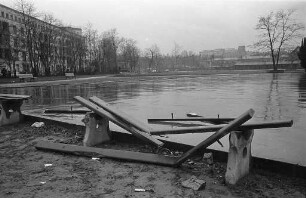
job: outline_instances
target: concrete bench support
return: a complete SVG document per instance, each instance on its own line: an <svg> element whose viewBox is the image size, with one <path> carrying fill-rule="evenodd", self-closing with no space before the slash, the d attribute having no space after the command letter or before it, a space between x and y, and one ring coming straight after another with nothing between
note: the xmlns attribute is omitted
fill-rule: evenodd
<svg viewBox="0 0 306 198"><path fill-rule="evenodd" d="M227 184L233 185L237 183L239 179L240 179L249 173L251 156L251 144L254 133L254 130L248 130L244 131L234 131L230 133L229 140L229 144L230 142L228 157L227 168L225 176L225 180Z"/></svg>
<svg viewBox="0 0 306 198"><path fill-rule="evenodd" d="M86 128L85 137L84 135L83 145L86 146L92 146L106 142L111 140L111 133L109 129L109 120L94 113L87 113L82 121L85 123Z"/></svg>
<svg viewBox="0 0 306 198"><path fill-rule="evenodd" d="M0 100L0 126L17 123L21 121L23 117L20 110L23 100Z"/></svg>

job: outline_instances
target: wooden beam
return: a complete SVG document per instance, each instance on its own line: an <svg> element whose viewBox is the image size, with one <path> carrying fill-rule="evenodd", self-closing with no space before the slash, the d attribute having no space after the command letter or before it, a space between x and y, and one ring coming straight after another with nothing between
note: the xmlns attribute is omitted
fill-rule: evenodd
<svg viewBox="0 0 306 198"><path fill-rule="evenodd" d="M93 147L87 147L67 144L47 142L48 141L40 141L35 145L36 149L43 150L59 152L77 155L82 156L106 158L118 159L123 160L141 162L167 166L175 166L175 165L177 158L173 157L169 157L161 155L149 153L144 153L128 151L109 149L105 149Z"/></svg>
<svg viewBox="0 0 306 198"><path fill-rule="evenodd" d="M211 126L195 127L178 128L174 129L152 130L151 133L153 135L157 135L176 134L197 133L200 133L211 132L219 130L223 127L227 125L226 124L222 124L222 125ZM272 128L291 127L293 124L293 120L289 120L291 121L280 121L264 122L260 122L247 124L243 124L236 129L240 131L256 129Z"/></svg>
<svg viewBox="0 0 306 198"><path fill-rule="evenodd" d="M195 117L193 118L176 118L170 119L172 118L166 119L158 119L160 118L154 119L147 119L149 123L159 122L163 122L180 121L199 121L204 122L202 121L211 122L219 122L217 123L224 122L229 122L234 120L234 118L207 118L199 117Z"/></svg>
<svg viewBox="0 0 306 198"><path fill-rule="evenodd" d="M234 120L228 124L224 126L218 131L216 132L200 143L185 153L177 160L176 165L180 165L181 164L197 152L198 150L206 148L218 140L232 131L237 129L240 125L252 118L254 114L254 110L252 109L250 109Z"/></svg>
<svg viewBox="0 0 306 198"><path fill-rule="evenodd" d="M157 147L162 147L164 143L156 139L149 134L146 133L139 130L133 126L128 124L128 123L123 122L122 120L95 104L79 96L75 96L74 99L78 101L81 104L99 115L107 118L111 121L124 129L128 131L139 138L147 142L149 142L153 144L159 146Z"/></svg>
<svg viewBox="0 0 306 198"><path fill-rule="evenodd" d="M0 94L0 99L27 99L31 97L32 96L26 95L21 95L7 94Z"/></svg>
<svg viewBox="0 0 306 198"><path fill-rule="evenodd" d="M102 108L107 111L123 120L128 123L132 125L136 128L145 132L150 133L150 132L152 129L147 125L135 119L131 116L110 105L104 101L99 98L95 96L91 97L90 96L89 100Z"/></svg>
<svg viewBox="0 0 306 198"><path fill-rule="evenodd" d="M69 114L85 114L92 111L89 110L83 109L70 110L68 109L47 109L43 112L46 113L54 113Z"/></svg>

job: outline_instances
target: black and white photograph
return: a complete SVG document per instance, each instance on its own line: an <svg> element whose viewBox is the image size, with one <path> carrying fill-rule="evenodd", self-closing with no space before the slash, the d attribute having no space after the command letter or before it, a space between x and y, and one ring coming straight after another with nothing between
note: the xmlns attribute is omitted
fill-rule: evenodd
<svg viewBox="0 0 306 198"><path fill-rule="evenodd" d="M306 0L0 0L0 198L7 198L162 198L306 198Z"/></svg>

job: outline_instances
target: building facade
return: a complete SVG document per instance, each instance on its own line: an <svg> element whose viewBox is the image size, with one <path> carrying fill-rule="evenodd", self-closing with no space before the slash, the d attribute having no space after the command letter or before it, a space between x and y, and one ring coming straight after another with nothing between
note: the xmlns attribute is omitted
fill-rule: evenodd
<svg viewBox="0 0 306 198"><path fill-rule="evenodd" d="M76 72L84 70L85 54L85 39L82 35L82 28L64 27L56 25L50 20L41 20L0 4L0 71L6 70L10 74L31 73L36 76L60 75L67 71L72 72Z"/></svg>

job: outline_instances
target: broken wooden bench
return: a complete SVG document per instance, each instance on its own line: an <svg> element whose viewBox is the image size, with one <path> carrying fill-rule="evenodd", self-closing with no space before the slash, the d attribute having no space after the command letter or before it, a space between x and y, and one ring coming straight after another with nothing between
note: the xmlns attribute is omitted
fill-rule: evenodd
<svg viewBox="0 0 306 198"><path fill-rule="evenodd" d="M10 124L16 123L20 122L23 118L22 114L21 113L21 107L23 103L23 101L31 97L27 95L2 94L0 94L0 126Z"/></svg>
<svg viewBox="0 0 306 198"><path fill-rule="evenodd" d="M129 151L125 151L109 149L104 149L100 148L79 146L73 145L69 145L57 143L53 143L42 141L38 142L35 147L38 149L45 150L54 151L73 154L79 155L92 156L96 156L134 161L143 162L175 167L179 166L189 158L194 155L197 151L206 148L221 138L226 135L231 131L236 129L243 123L253 117L254 111L251 109L246 112L213 134L208 138L203 141L188 151L178 158L168 157L158 154L146 153L142 153Z"/></svg>
<svg viewBox="0 0 306 198"><path fill-rule="evenodd" d="M85 122L86 130L84 141L91 133L93 140L98 140L97 143L110 138L108 134L108 122L111 121L130 132L137 137L143 140L159 147L164 146L152 135L169 134L196 133L217 131L197 145L185 153L180 157L169 157L158 154L127 151L89 147L82 146L58 144L47 142L39 142L36 146L37 149L49 150L80 155L111 158L123 160L142 162L175 167L179 166L188 159L200 150L203 150L229 133L230 146L229 150L226 177L226 182L230 184L235 184L239 179L248 174L251 157L251 143L254 133L254 129L271 128L288 127L292 126L293 121L282 121L247 124L242 124L253 116L254 112L252 108L234 120L228 118L229 123L213 126L195 127L191 127L179 129L163 130L155 130L113 107L96 97L92 97L88 100L78 96L74 98L95 113L89 113L84 117L90 121ZM226 121L217 120L222 124ZM105 139L102 134L107 135Z"/></svg>

